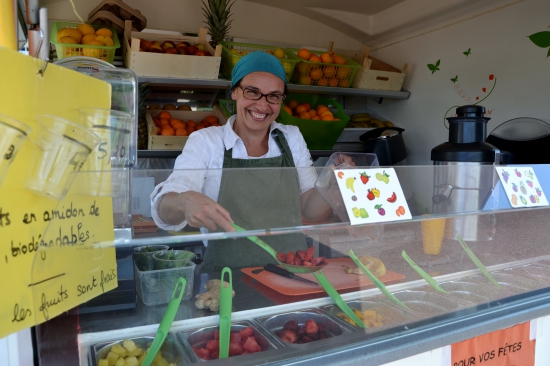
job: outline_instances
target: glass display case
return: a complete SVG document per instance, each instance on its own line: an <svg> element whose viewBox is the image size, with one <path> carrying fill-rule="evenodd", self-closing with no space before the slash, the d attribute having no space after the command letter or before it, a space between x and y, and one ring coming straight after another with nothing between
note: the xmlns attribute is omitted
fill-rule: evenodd
<svg viewBox="0 0 550 366"><path fill-rule="evenodd" d="M168 227L150 232L134 233L133 238L91 244L91 261L100 250L130 248L134 251L134 277L137 295L135 308L81 313L78 307L38 325L36 329L37 351L41 365L63 364L96 365L125 340L133 340L137 346L146 349L151 343L165 312L176 277L184 277L188 284L161 352L166 361L179 365L204 362L217 355L214 345L220 318L218 311L198 307L197 295L203 293L209 280L220 279L220 271L206 271L201 268L209 253L205 246L218 241L233 242L230 248L265 262L233 267L232 334L233 356L223 360L210 360L211 364L238 365L275 364L344 364L360 361L366 365L377 365L400 359L550 314L550 234L548 206L535 206L535 197L542 199L550 190L550 165L510 167L510 172L536 175L535 185L512 205L494 165L478 166L472 176L460 179L475 188L475 177L493 175L493 185L477 191L483 198L479 207L473 211L432 214L441 192L434 177L453 173L437 171L455 169L451 166L400 166L383 168L392 180L398 178L402 193L402 204L411 218L371 223L397 210L383 186L388 183L368 172L376 166L352 166L346 168L362 170L381 191L366 208L369 214L363 223L352 225L345 215L331 210L312 215L296 225L251 227L234 219L245 231L209 231L188 227ZM333 170L343 167L306 168L272 168L177 171L167 170L131 170L133 182L145 177L153 182L149 189L133 190L131 199L147 204L155 186L166 181L171 174L179 180L189 180L196 191L218 192L221 180L260 187L267 178L272 182L289 176L302 190L312 188L328 201L331 209L340 208L347 196L363 194L366 183L359 178L340 193ZM311 248L308 262L322 266L322 272L366 327L361 327L339 308L311 273L296 274L314 283L280 276L265 269L264 264L278 262L250 239L256 237L268 243L295 242L297 248ZM189 251L196 255L192 262L173 269L142 266L143 247L154 245L169 251ZM277 222L288 210L280 205L253 205L254 194L243 194L233 200L250 203L255 215ZM359 256L388 291L386 295L350 260L350 251ZM40 249L49 254L74 248L55 246ZM461 229L470 234L473 227L478 235L459 238ZM348 217L362 218L348 205L346 211ZM77 188L70 191L66 199L78 200ZM84 276L75 262L75 276ZM75 185L89 173L80 172ZM252 333L254 344L244 345ZM446 200L456 199L452 193L447 192ZM240 217L239 212L231 211L231 218Z"/></svg>

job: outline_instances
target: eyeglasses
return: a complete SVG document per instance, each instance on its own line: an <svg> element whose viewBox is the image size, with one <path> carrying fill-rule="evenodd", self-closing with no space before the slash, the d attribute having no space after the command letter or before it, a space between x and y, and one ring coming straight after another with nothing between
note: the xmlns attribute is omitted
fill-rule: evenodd
<svg viewBox="0 0 550 366"><path fill-rule="evenodd" d="M280 104L287 97L283 94L264 94L254 89L244 88L240 86L238 87L241 88L243 92L243 96L247 99L256 101L262 99L260 98L265 97L267 102L271 104Z"/></svg>

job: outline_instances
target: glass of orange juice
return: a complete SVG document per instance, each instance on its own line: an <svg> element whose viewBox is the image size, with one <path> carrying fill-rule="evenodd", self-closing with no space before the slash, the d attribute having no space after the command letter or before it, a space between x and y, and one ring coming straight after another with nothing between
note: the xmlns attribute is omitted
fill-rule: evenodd
<svg viewBox="0 0 550 366"><path fill-rule="evenodd" d="M446 219L444 218L436 218L432 219L421 221L421 225L423 245L423 249L425 254L434 255L438 255L441 250L444 236Z"/></svg>

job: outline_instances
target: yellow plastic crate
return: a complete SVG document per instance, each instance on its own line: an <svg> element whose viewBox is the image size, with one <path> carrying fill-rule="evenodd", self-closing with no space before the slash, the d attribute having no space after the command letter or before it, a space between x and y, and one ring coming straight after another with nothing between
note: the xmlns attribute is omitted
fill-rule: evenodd
<svg viewBox="0 0 550 366"><path fill-rule="evenodd" d="M341 87L344 88L350 87L357 71L362 66L347 57L338 55L345 58L347 62L346 64L315 62L305 60L297 56L299 49L289 48L284 49L293 56L298 62L294 69L291 80L295 84L321 86ZM327 51L310 51L310 53L319 56Z"/></svg>
<svg viewBox="0 0 550 366"><path fill-rule="evenodd" d="M101 25L91 25L94 29L107 28L113 33L112 37L114 45L112 46L99 46L93 45L71 44L60 43L57 39L58 30L65 28L75 28L81 23L59 22L54 22L51 31L50 42L55 45L58 60L59 59L76 56L84 56L98 58L113 64L116 49L120 47L120 43L118 37L114 28L109 26Z"/></svg>
<svg viewBox="0 0 550 366"><path fill-rule="evenodd" d="M222 45L222 55L221 72L227 79L231 80L233 68L243 55L243 51L247 53L258 51L270 52L272 53L280 47L254 44L231 42L223 41L219 43ZM289 82L296 64L299 60L291 55L289 55L285 49L281 48L285 53L285 58L280 60L285 69L287 83ZM233 50L240 53L234 53Z"/></svg>

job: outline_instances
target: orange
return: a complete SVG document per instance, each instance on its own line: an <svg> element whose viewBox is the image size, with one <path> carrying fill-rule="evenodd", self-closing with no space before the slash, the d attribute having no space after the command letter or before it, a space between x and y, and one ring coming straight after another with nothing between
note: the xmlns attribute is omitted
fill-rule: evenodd
<svg viewBox="0 0 550 366"><path fill-rule="evenodd" d="M170 123L169 119L165 118L160 118L160 126L170 126Z"/></svg>
<svg viewBox="0 0 550 366"><path fill-rule="evenodd" d="M328 111L329 110L325 105L321 104L319 105L318 105L316 109L318 114L321 115L324 111Z"/></svg>
<svg viewBox="0 0 550 366"><path fill-rule="evenodd" d="M327 86L329 82L330 81L326 78L321 78L321 79L317 81L317 85L320 86Z"/></svg>
<svg viewBox="0 0 550 366"><path fill-rule="evenodd" d="M308 60L308 61L313 62L322 62L322 60L318 55L312 54Z"/></svg>
<svg viewBox="0 0 550 366"><path fill-rule="evenodd" d="M181 128L185 128L185 124L183 123L179 120L175 119L171 119L170 122L171 127L175 129L176 130Z"/></svg>
<svg viewBox="0 0 550 366"><path fill-rule="evenodd" d="M339 87L346 88L349 86L349 83L347 79L341 79L339 83Z"/></svg>
<svg viewBox="0 0 550 366"><path fill-rule="evenodd" d="M292 116L293 115L292 110L289 106L285 105L284 108L287 113Z"/></svg>
<svg viewBox="0 0 550 366"><path fill-rule="evenodd" d="M58 41L61 41L61 38L67 36L77 41L72 43L80 44L83 36L81 32L74 28L66 27L68 28L63 28L59 30L58 29L57 36ZM65 43L70 43L68 42L62 42Z"/></svg>
<svg viewBox="0 0 550 366"><path fill-rule="evenodd" d="M312 81L310 77L306 75L302 75L299 80L299 84L306 85L310 85Z"/></svg>
<svg viewBox="0 0 550 366"><path fill-rule="evenodd" d="M102 54L102 50L97 48L83 48L82 51L84 55L85 56L90 57L94 57L98 58ZM101 42L96 40L92 41L88 41L87 45L99 46L103 46L105 45Z"/></svg>
<svg viewBox="0 0 550 366"><path fill-rule="evenodd" d="M162 129L160 134L164 136L173 136L175 135L175 131L172 127L168 126L164 126Z"/></svg>
<svg viewBox="0 0 550 366"><path fill-rule="evenodd" d="M200 124L196 126L195 131L197 131L207 127L208 126L205 126Z"/></svg>
<svg viewBox="0 0 550 366"><path fill-rule="evenodd" d="M333 52L326 52L322 54L321 53L320 59L325 63L333 63Z"/></svg>
<svg viewBox="0 0 550 366"><path fill-rule="evenodd" d="M82 44L89 44L89 42L96 40L96 37L98 37L94 34L86 34L82 39Z"/></svg>
<svg viewBox="0 0 550 366"><path fill-rule="evenodd" d="M103 28L96 30L95 33L98 36L103 35L101 36L106 36L112 38L113 36L113 35L112 31L107 28Z"/></svg>
<svg viewBox="0 0 550 366"><path fill-rule="evenodd" d="M321 117L321 118L327 115L333 116L333 113L329 110L325 110L327 111L324 111L320 113L317 114Z"/></svg>
<svg viewBox="0 0 550 366"><path fill-rule="evenodd" d="M310 104L306 102L304 102L300 104L306 107L306 111L309 111L311 108Z"/></svg>
<svg viewBox="0 0 550 366"><path fill-rule="evenodd" d="M336 77L329 79L329 86L335 87L338 86L339 81Z"/></svg>
<svg viewBox="0 0 550 366"><path fill-rule="evenodd" d="M303 113L308 111L306 107L302 104L301 104L297 106L295 110L296 115L299 115Z"/></svg>
<svg viewBox="0 0 550 366"><path fill-rule="evenodd" d="M206 116L204 119L204 121L211 123L213 123L218 122L218 118L212 115L210 116Z"/></svg>
<svg viewBox="0 0 550 366"><path fill-rule="evenodd" d="M347 59L344 57L338 55L334 55L333 62L333 63L340 64L347 64Z"/></svg>
<svg viewBox="0 0 550 366"><path fill-rule="evenodd" d="M159 119L156 117L151 118L153 119L155 126L158 126L156 127L160 126L160 119Z"/></svg>
<svg viewBox="0 0 550 366"><path fill-rule="evenodd" d="M202 125L203 127L207 127L211 126L211 123L207 121L204 120L202 121L198 124L195 127L196 130L197 128L197 127Z"/></svg>
<svg viewBox="0 0 550 366"><path fill-rule="evenodd" d="M315 116L310 119L312 120L318 120L322 119L318 116Z"/></svg>
<svg viewBox="0 0 550 366"><path fill-rule="evenodd" d="M339 79L343 79L348 77L351 69L346 67L339 67L337 73L337 78Z"/></svg>
<svg viewBox="0 0 550 366"><path fill-rule="evenodd" d="M309 74L312 80L318 80L322 78L323 76L323 72L320 68L311 70L310 74Z"/></svg>
<svg viewBox="0 0 550 366"><path fill-rule="evenodd" d="M335 76L336 72L336 68L333 66L326 66L323 71L324 75L327 79L329 79Z"/></svg>
<svg viewBox="0 0 550 366"><path fill-rule="evenodd" d="M308 112L311 118L315 117L316 115L317 117L317 111L313 109L309 110Z"/></svg>
<svg viewBox="0 0 550 366"><path fill-rule="evenodd" d="M295 109L299 104L300 103L296 100L290 100L287 104L287 106L291 109Z"/></svg>
<svg viewBox="0 0 550 366"><path fill-rule="evenodd" d="M172 117L170 113L171 112L165 111L160 112L157 116L160 119L164 118L169 119L173 118Z"/></svg>
<svg viewBox="0 0 550 366"><path fill-rule="evenodd" d="M309 113L307 112L304 112L300 113L298 117L301 119L311 119L311 117Z"/></svg>
<svg viewBox="0 0 550 366"><path fill-rule="evenodd" d="M188 127L192 127L194 128L197 124L196 122L192 120L188 120L186 123L187 127L190 128Z"/></svg>
<svg viewBox="0 0 550 366"><path fill-rule="evenodd" d="M334 120L334 118L332 114L323 114L325 115L321 116L321 120Z"/></svg>
<svg viewBox="0 0 550 366"><path fill-rule="evenodd" d="M191 125L187 125L187 129L186 127L188 133L190 134L196 130L196 126L197 126L199 125L195 125L189 126Z"/></svg>
<svg viewBox="0 0 550 366"><path fill-rule="evenodd" d="M177 136L188 136L188 133L186 129L184 128L178 128L180 129L176 129L175 134Z"/></svg>
<svg viewBox="0 0 550 366"><path fill-rule="evenodd" d="M297 53L297 56L305 60L307 60L309 59L311 55L310 51L305 48L301 48Z"/></svg>
<svg viewBox="0 0 550 366"><path fill-rule="evenodd" d="M95 30L91 25L85 23L81 24L80 24L75 28L84 36L92 34L95 34Z"/></svg>

